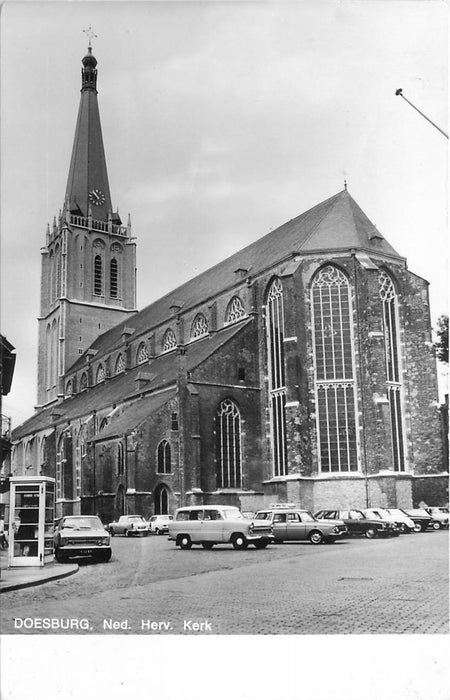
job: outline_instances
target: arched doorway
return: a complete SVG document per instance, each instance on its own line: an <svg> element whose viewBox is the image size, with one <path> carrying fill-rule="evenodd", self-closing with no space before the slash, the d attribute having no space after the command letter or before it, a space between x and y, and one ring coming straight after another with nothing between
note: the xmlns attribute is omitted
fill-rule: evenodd
<svg viewBox="0 0 450 700"><path fill-rule="evenodd" d="M160 484L156 489L154 495L154 515L169 514L169 490L164 484Z"/></svg>
<svg viewBox="0 0 450 700"><path fill-rule="evenodd" d="M120 485L117 490L116 503L116 513L118 517L125 514L125 489L123 485Z"/></svg>

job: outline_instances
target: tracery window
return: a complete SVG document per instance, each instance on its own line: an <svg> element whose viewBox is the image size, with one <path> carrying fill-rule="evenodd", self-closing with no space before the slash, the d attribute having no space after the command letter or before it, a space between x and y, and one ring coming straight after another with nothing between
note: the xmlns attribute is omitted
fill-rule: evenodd
<svg viewBox="0 0 450 700"><path fill-rule="evenodd" d="M225 324L230 324L245 316L245 309L242 301L239 296L233 296L229 303L227 307L225 318Z"/></svg>
<svg viewBox="0 0 450 700"><path fill-rule="evenodd" d="M215 419L216 451L216 484L218 488L240 488L242 484L241 447L241 418L239 410L235 403L230 398L222 401L217 411Z"/></svg>
<svg viewBox="0 0 450 700"><path fill-rule="evenodd" d="M392 450L394 470L399 471L405 471L405 458L403 416L403 395L401 362L399 352L398 296L392 279L385 271L379 271L379 293L383 308L383 326L385 349L386 373L386 389L390 410L392 445Z"/></svg>
<svg viewBox="0 0 450 700"><path fill-rule="evenodd" d="M110 262L110 298L118 298L118 263L116 258L112 258Z"/></svg>
<svg viewBox="0 0 450 700"><path fill-rule="evenodd" d="M86 372L81 375L80 384L80 390L82 391L86 389L88 385L87 376Z"/></svg>
<svg viewBox="0 0 450 700"><path fill-rule="evenodd" d="M122 353L120 353L117 358L115 365L115 375L122 373L126 369L126 365L124 357Z"/></svg>
<svg viewBox="0 0 450 700"><path fill-rule="evenodd" d="M118 443L117 448L117 473L119 476L124 474L124 456L123 447L122 443Z"/></svg>
<svg viewBox="0 0 450 700"><path fill-rule="evenodd" d="M177 346L177 342L175 332L169 327L165 332L162 341L161 347L163 352L167 352L173 349Z"/></svg>
<svg viewBox="0 0 450 700"><path fill-rule="evenodd" d="M286 423L285 407L286 403L286 390L284 356L284 317L283 290L281 281L276 277L270 286L266 303L266 336L269 371L269 391L271 434L271 443L274 477L287 474Z"/></svg>
<svg viewBox="0 0 450 700"><path fill-rule="evenodd" d="M199 313L195 317L191 327L190 338L195 339L202 337L208 334L208 326L206 318L203 314Z"/></svg>
<svg viewBox="0 0 450 700"><path fill-rule="evenodd" d="M97 369L96 378L96 384L98 384L102 382L106 379L106 375L105 368L103 364L100 364Z"/></svg>
<svg viewBox="0 0 450 700"><path fill-rule="evenodd" d="M356 471L358 467L357 417L356 406L356 388L353 352L353 333L351 291L348 279L341 270L329 264L320 270L313 280L311 291L315 375L316 409L316 419L318 438L319 465L322 472L337 472Z"/></svg>
<svg viewBox="0 0 450 700"><path fill-rule="evenodd" d="M73 392L73 384L72 380L69 380L66 385L66 396L72 396Z"/></svg>
<svg viewBox="0 0 450 700"><path fill-rule="evenodd" d="M139 346L137 353L137 364L142 364L147 361L149 360L149 354L148 349L145 343L143 341Z"/></svg>
<svg viewBox="0 0 450 700"><path fill-rule="evenodd" d="M157 453L157 470L159 473L170 474L172 470L171 469L171 451L170 444L167 440L163 440L158 444Z"/></svg>

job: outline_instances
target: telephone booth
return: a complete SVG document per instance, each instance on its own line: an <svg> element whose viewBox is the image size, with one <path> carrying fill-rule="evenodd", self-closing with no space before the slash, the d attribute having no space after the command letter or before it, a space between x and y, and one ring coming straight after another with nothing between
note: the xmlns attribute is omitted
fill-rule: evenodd
<svg viewBox="0 0 450 700"><path fill-rule="evenodd" d="M42 566L53 561L53 541L55 498L55 479L41 476L33 477L10 477L9 541L8 560L9 567L28 566Z"/></svg>

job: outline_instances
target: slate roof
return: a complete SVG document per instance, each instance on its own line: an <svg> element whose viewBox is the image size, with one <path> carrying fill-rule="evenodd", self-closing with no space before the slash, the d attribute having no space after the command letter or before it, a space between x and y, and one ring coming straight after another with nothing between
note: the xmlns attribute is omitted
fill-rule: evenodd
<svg viewBox="0 0 450 700"><path fill-rule="evenodd" d="M101 355L121 345L123 329L129 326L135 330L130 339L173 318L172 305L183 304L183 309L188 309L219 293L236 282L235 271L240 268L249 270L252 277L288 258L295 252L300 254L315 251L332 251L354 249L404 260L383 237L347 191L343 190L335 195L269 233L238 252L175 289L146 307L126 321L116 326L97 338L91 346ZM84 355L70 368L75 371L85 363Z"/></svg>
<svg viewBox="0 0 450 700"><path fill-rule="evenodd" d="M113 417L111 423L101 430L92 442L100 442L115 437L129 433L132 429L139 427L150 415L158 410L175 396L176 388L157 394L141 398L126 407L117 417Z"/></svg>
<svg viewBox="0 0 450 700"><path fill-rule="evenodd" d="M16 441L27 435L88 415L93 412L121 403L136 397L141 393L149 393L175 384L177 377L177 351L172 352L159 356L150 361L111 378L84 391L41 410L15 429L12 433L12 440ZM251 323L253 319L247 319L196 341L186 346L186 371L192 371ZM139 390L137 383L139 375L149 375L152 379ZM51 414L59 414L53 419Z"/></svg>

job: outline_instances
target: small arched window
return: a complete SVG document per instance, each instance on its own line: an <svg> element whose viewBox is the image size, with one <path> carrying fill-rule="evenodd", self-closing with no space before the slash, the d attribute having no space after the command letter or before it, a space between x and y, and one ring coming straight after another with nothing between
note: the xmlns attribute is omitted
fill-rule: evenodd
<svg viewBox="0 0 450 700"><path fill-rule="evenodd" d="M81 375L80 384L80 390L82 391L86 389L87 389L88 385L87 375L85 372Z"/></svg>
<svg viewBox="0 0 450 700"><path fill-rule="evenodd" d="M169 327L164 334L162 341L162 351L167 352L177 347L177 342L176 337L174 331Z"/></svg>
<svg viewBox="0 0 450 700"><path fill-rule="evenodd" d="M108 420L105 416L100 423L99 427L99 431L102 431L108 424Z"/></svg>
<svg viewBox="0 0 450 700"><path fill-rule="evenodd" d="M138 348L137 355L137 364L142 364L149 360L149 354L147 346L145 342L141 342L141 343Z"/></svg>
<svg viewBox="0 0 450 700"><path fill-rule="evenodd" d="M170 474L172 470L171 469L171 452L170 443L166 440L162 440L159 444L157 450L157 469L158 473Z"/></svg>
<svg viewBox="0 0 450 700"><path fill-rule="evenodd" d="M115 375L119 374L125 371L126 365L124 357L122 353L120 353L117 358L115 365Z"/></svg>
<svg viewBox="0 0 450 700"><path fill-rule="evenodd" d="M208 326L206 318L203 314L199 313L195 317L191 326L190 338L195 339L208 335Z"/></svg>
<svg viewBox="0 0 450 700"><path fill-rule="evenodd" d="M225 318L225 324L227 325L233 323L238 320L245 316L245 309L242 301L239 296L233 296L229 303L227 307Z"/></svg>
<svg viewBox="0 0 450 700"><path fill-rule="evenodd" d="M105 368L103 364L100 364L97 369L96 378L96 384L98 384L104 381L106 377L106 375Z"/></svg>
<svg viewBox="0 0 450 700"><path fill-rule="evenodd" d="M65 392L66 396L72 396L73 392L73 384L72 380L69 380L66 385L66 390Z"/></svg>

